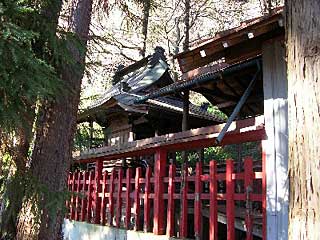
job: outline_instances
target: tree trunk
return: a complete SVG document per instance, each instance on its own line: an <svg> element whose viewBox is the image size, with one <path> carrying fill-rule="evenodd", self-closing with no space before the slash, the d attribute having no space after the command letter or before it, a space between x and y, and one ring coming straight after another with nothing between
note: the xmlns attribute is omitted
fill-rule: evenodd
<svg viewBox="0 0 320 240"><path fill-rule="evenodd" d="M320 126L320 86L319 82L320 76L320 4L318 0L286 0L287 14L287 50L288 72L288 94L289 116L289 166L290 188L289 223L289 239L320 239L320 197L319 193L320 187L320 150L319 146Z"/></svg>
<svg viewBox="0 0 320 240"><path fill-rule="evenodd" d="M64 82L66 91L60 95L53 101L43 103L40 116L37 122L37 130L34 148L32 156L31 171L37 182L44 186L50 195L41 194L35 213L30 210L35 206L29 199L25 202L21 211L17 228L17 239L34 239L49 240L60 239L61 226L63 219L63 214L60 208L56 208L53 213L51 208L45 206L56 200L49 197L56 193L60 194L64 192L66 188L66 181L71 159L73 138L76 125L76 118L80 96L81 82L83 76L85 59L87 40L91 18L92 4L92 0L81 0L74 2L74 10L69 22L71 31L78 37L83 48L81 49L73 43L69 42L68 47L75 64L64 65L61 69L57 69L61 74L61 78ZM40 224L35 224L36 217L39 217ZM62 207L65 202L59 202L58 206ZM61 201L64 201L62 197Z"/></svg>
<svg viewBox="0 0 320 240"><path fill-rule="evenodd" d="M189 49L189 45L190 39L189 35L190 27L190 0L185 0L185 17L184 21L185 25L185 39L183 45L183 50L186 51Z"/></svg>
<svg viewBox="0 0 320 240"><path fill-rule="evenodd" d="M143 23L142 27L143 41L143 47L141 53L142 57L145 57L146 55L146 47L147 43L148 29L149 19L151 3L151 0L147 0L143 2Z"/></svg>

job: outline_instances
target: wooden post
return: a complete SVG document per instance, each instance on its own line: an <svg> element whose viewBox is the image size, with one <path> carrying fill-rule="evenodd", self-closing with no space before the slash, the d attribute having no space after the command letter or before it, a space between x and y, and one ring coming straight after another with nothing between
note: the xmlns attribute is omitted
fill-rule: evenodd
<svg viewBox="0 0 320 240"><path fill-rule="evenodd" d="M165 234L165 229L164 204L163 197L164 189L163 178L165 175L165 170L167 157L167 153L166 150L162 149L157 149L155 156L154 177L155 181L154 186L155 195L154 193L154 224L153 233L157 235Z"/></svg>
<svg viewBox="0 0 320 240"><path fill-rule="evenodd" d="M141 168L139 167L140 168L136 168L135 185L134 202L135 202L134 207L134 211L135 223L134 230L136 231L140 230L140 200L139 196L140 188L140 184L139 182L141 174Z"/></svg>
<svg viewBox="0 0 320 240"><path fill-rule="evenodd" d="M77 196L76 194L75 210L75 220L78 221L79 221L80 216L79 211L79 200L80 202L79 197L80 191L81 179L81 175L82 175L80 171L78 172L77 173L77 183L76 192Z"/></svg>
<svg viewBox="0 0 320 240"><path fill-rule="evenodd" d="M109 211L110 213L109 224L111 226L113 226L114 209L114 200L113 196L114 192L114 185L115 173L115 169L113 169L111 173L110 180L110 184L109 201L109 209L110 207Z"/></svg>
<svg viewBox="0 0 320 240"><path fill-rule="evenodd" d="M120 168L118 171L118 184L117 201L117 206L116 223L116 227L120 227L121 214L122 208L122 201L121 197L122 189L123 170Z"/></svg>
<svg viewBox="0 0 320 240"><path fill-rule="evenodd" d="M167 218L167 228L166 235L170 237L173 236L174 236L174 212L175 214L174 207L174 200L175 186L174 179L176 171L176 166L173 164L171 164L169 168L169 173L168 192L168 199Z"/></svg>
<svg viewBox="0 0 320 240"><path fill-rule="evenodd" d="M92 180L94 176L94 172L90 171L89 173L88 186L88 190L87 194L88 198L87 211L87 219L86 217L87 222L91 222L92 212L91 213L92 209Z"/></svg>
<svg viewBox="0 0 320 240"><path fill-rule="evenodd" d="M246 214L245 218L246 230L246 240L251 240L253 239L252 230L253 225L252 218L252 210L251 195L253 184L253 162L252 158L248 157L246 159L245 157L244 166L245 174L244 185L246 193Z"/></svg>
<svg viewBox="0 0 320 240"><path fill-rule="evenodd" d="M76 172L73 172L72 177L72 187L71 185L72 193L71 199L70 210L70 219L73 220L74 220L75 216L75 209L74 211L75 199L74 195L75 193L75 184L76 176Z"/></svg>
<svg viewBox="0 0 320 240"><path fill-rule="evenodd" d="M226 159L226 203L227 223L227 240L234 240L235 235L235 231L234 224L235 219L234 208L235 210L234 203L234 182L232 178L233 171L234 167L233 161L232 159L228 159L227 161Z"/></svg>
<svg viewBox="0 0 320 240"><path fill-rule="evenodd" d="M126 178L126 207L125 224L125 228L128 229L130 228L131 208L131 200L130 196L131 190L131 182L130 184L131 178L131 169L129 168L127 169Z"/></svg>
<svg viewBox="0 0 320 240"><path fill-rule="evenodd" d="M210 167L209 174L210 178L209 182L210 186L210 209L209 228L209 239L214 240L218 239L218 226L217 201L217 186L216 171L217 167L216 162L212 160L211 162L210 160Z"/></svg>
<svg viewBox="0 0 320 240"><path fill-rule="evenodd" d="M148 231L150 227L150 202L149 197L151 185L150 182L151 172L151 168L149 167L147 167L146 171L145 182L145 186L144 203L144 232L148 232Z"/></svg>
<svg viewBox="0 0 320 240"><path fill-rule="evenodd" d="M107 199L105 195L106 193L107 176L107 172L106 170L103 174L103 180L102 191L101 208L100 216L101 220L101 224L104 225L105 225L106 219L106 199Z"/></svg>
<svg viewBox="0 0 320 240"><path fill-rule="evenodd" d="M101 187L102 173L103 165L103 161L97 160L95 164L95 184L94 203L94 212L95 210L94 219L94 223L96 224L100 224L100 220L101 202L101 198L99 197L99 193L101 193L102 185Z"/></svg>
<svg viewBox="0 0 320 240"><path fill-rule="evenodd" d="M183 173L184 184L182 181L182 187L181 185L182 190L181 199L181 212L180 231L180 238L186 238L187 236L187 228L188 222L187 224L188 218L188 201L187 197L188 189L188 184L187 177L188 175L187 166L185 163Z"/></svg>
<svg viewBox="0 0 320 240"><path fill-rule="evenodd" d="M201 198L202 184L201 180L202 168L202 162L197 162L196 165L195 187L195 191L194 210L194 224L195 238L196 240L200 240L201 238L201 228L202 224L201 203Z"/></svg>
<svg viewBox="0 0 320 240"><path fill-rule="evenodd" d="M85 221L86 212L87 208L87 196L83 196L82 198L81 205L81 221ZM89 173L86 171L85 170L83 179L82 192L83 194L87 192L88 189L87 184L88 177Z"/></svg>

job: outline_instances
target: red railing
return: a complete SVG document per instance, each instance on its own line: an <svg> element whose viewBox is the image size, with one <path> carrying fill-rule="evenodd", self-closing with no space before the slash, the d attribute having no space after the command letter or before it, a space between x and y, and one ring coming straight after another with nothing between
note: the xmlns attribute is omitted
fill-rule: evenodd
<svg viewBox="0 0 320 240"><path fill-rule="evenodd" d="M265 213L266 199L264 158L259 159L262 165L258 171L254 171L254 160L250 157L245 158L243 172L234 172L234 160L227 159L222 168L218 166L216 161L210 161L209 166L197 161L195 171L191 173L186 166L181 170L174 164L167 164L168 149L172 150L173 146L168 145L154 148L154 168L149 167L144 171L140 168L123 170L114 168L111 172L103 171L103 158L97 158L95 170L70 173L68 181L68 189L74 193L68 204L70 211L67 218L79 221L137 230L150 231L157 235L165 234L169 236L176 236L181 238L192 237L199 239L218 239L218 234L225 236L227 240L235 239L236 228L244 231L248 240L253 239L253 235L259 236L265 240ZM249 132L238 131L232 136L227 134L225 142L246 142L248 138L253 141L259 141L265 138L260 128ZM206 140L200 139L195 140L195 146L205 146L214 139L206 138ZM135 150L120 154L122 157L137 156L137 152ZM226 234L218 230L218 222L226 224ZM174 146L179 146L179 150L184 150L184 143L189 149L190 141ZM207 217L207 224L208 230L206 234L202 217ZM253 203L257 205L254 210ZM110 154L106 159L111 159ZM83 162L89 162L85 158ZM151 149L147 149L148 154ZM193 216L192 221L189 216Z"/></svg>

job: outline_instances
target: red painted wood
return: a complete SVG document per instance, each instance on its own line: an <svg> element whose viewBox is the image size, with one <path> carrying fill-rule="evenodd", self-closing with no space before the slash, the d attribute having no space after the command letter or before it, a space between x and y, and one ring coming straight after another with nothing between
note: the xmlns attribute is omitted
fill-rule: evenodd
<svg viewBox="0 0 320 240"><path fill-rule="evenodd" d="M102 225L105 225L106 221L106 207L107 199L105 195L107 190L106 188L107 186L106 181L107 183L107 177L108 175L106 171L103 174L103 178L102 191L101 206L101 210L100 214L101 222Z"/></svg>
<svg viewBox="0 0 320 240"><path fill-rule="evenodd" d="M139 199L140 185L139 180L141 176L141 168L136 168L135 184L134 201L134 211L135 223L134 230L138 231L139 230L140 230L140 197Z"/></svg>
<svg viewBox="0 0 320 240"><path fill-rule="evenodd" d="M77 172L74 172L72 176L72 186L71 184L72 194L70 207L71 213L70 211L71 220L75 220L75 194L74 196L75 192L75 188L76 176Z"/></svg>
<svg viewBox="0 0 320 240"><path fill-rule="evenodd" d="M70 213L71 209L70 206L71 202L71 198L69 199L67 199L66 204L65 206L67 207L65 208L69 210L67 212L66 210L65 217L66 218L70 219L71 217L71 211ZM68 173L67 186L68 192L71 192L72 194L72 188L71 184L72 176L73 176L71 172Z"/></svg>
<svg viewBox="0 0 320 240"><path fill-rule="evenodd" d="M120 227L121 216L122 208L122 200L121 195L122 191L122 187L123 171L121 167L119 170L118 168L118 183L117 200L117 204L116 221L116 227Z"/></svg>
<svg viewBox="0 0 320 240"><path fill-rule="evenodd" d="M246 193L246 198L249 197L249 199L245 199L250 201L252 200L250 195L253 189L253 162L252 158L248 157L244 159L244 168L245 174L244 185ZM247 205L247 204L251 204L248 202L246 203L246 213L245 219L246 229L246 240L252 240L253 238L252 232L253 226L252 213L249 205Z"/></svg>
<svg viewBox="0 0 320 240"><path fill-rule="evenodd" d="M86 195L82 197L81 204L81 221L85 221L86 212L87 208L87 197ZM82 193L86 193L88 189L87 184L88 176L89 174L86 170L83 175L83 179L82 190L81 188Z"/></svg>
<svg viewBox="0 0 320 240"><path fill-rule="evenodd" d="M227 160L226 161L226 204L227 224L227 240L234 240L235 234L234 221L235 223L234 206L234 182L232 178L233 170L234 169L233 160L229 159Z"/></svg>
<svg viewBox="0 0 320 240"><path fill-rule="evenodd" d="M90 171L89 174L88 184L87 199L88 199L87 206L87 210L86 214L87 214L86 220L87 222L91 222L92 214L92 194L93 190L92 181L94 177L94 172Z"/></svg>
<svg viewBox="0 0 320 240"><path fill-rule="evenodd" d="M210 187L210 209L209 228L209 239L212 240L217 240L218 238L218 223L217 204L217 184L216 173L217 165L215 161L210 161L210 170L209 177L210 175L209 181Z"/></svg>
<svg viewBox="0 0 320 240"><path fill-rule="evenodd" d="M154 224L153 233L157 235L160 235L165 234L165 215L164 217L165 211L163 197L164 190L164 186L162 182L163 178L165 175L165 169L167 157L167 153L166 150L162 149L157 149L155 156L154 172L155 178L154 189L155 193L154 202Z"/></svg>
<svg viewBox="0 0 320 240"><path fill-rule="evenodd" d="M100 224L101 202L101 198L99 197L99 193L101 193L102 186L101 185L102 173L103 165L103 161L96 160L95 171L95 179L94 198L94 212L95 210L94 217L94 223L96 224Z"/></svg>
<svg viewBox="0 0 320 240"><path fill-rule="evenodd" d="M112 226L113 226L114 210L114 200L113 196L114 192L114 187L115 175L116 173L114 168L111 173L110 180L110 185L109 189L110 187L109 198L109 214L110 212L109 221L109 225Z"/></svg>
<svg viewBox="0 0 320 240"><path fill-rule="evenodd" d="M266 172L266 154L263 150L262 157L262 172L263 176L262 181L262 210L263 218L262 233L263 239L267 239L267 233L266 235L267 229L266 230L267 222L266 205L266 177L267 179Z"/></svg>
<svg viewBox="0 0 320 240"><path fill-rule="evenodd" d="M197 162L196 165L195 185L195 189L194 208L194 225L195 239L201 239L201 229L202 223L201 204L201 200L202 184L201 180L202 168L202 162Z"/></svg>
<svg viewBox="0 0 320 240"><path fill-rule="evenodd" d="M181 203L181 213L180 232L180 237L182 238L186 238L187 236L188 217L188 201L187 197L188 189L188 180L187 182L188 171L187 167L185 164L184 171L184 175L181 188L182 188Z"/></svg>
<svg viewBox="0 0 320 240"><path fill-rule="evenodd" d="M129 168L128 167L126 174L126 192L125 197L126 195L126 208L125 223L125 227L126 229L130 229L130 225L131 211L131 200L130 196L131 190L131 184L132 170Z"/></svg>
<svg viewBox="0 0 320 240"><path fill-rule="evenodd" d="M82 175L81 172L78 172L77 175L77 181L76 192L77 196L76 194L75 207L75 220L78 221L79 221L80 215L80 196L79 198L80 191L81 179Z"/></svg>
<svg viewBox="0 0 320 240"><path fill-rule="evenodd" d="M167 151L172 150L178 151L194 149L203 148L207 147L212 146L214 141L215 141L215 137L210 137L203 139L200 138L195 140L194 141L191 137L189 141L176 143L174 141L166 143L160 146L159 144L148 144L147 147L138 149L134 148L129 149L122 152L121 153L117 152L113 154L110 153L107 155L99 157L93 157L85 159L80 159L76 161L79 163L85 163L94 162L97 160L111 160L121 158L136 156L147 155L155 153L159 147ZM257 126L256 122L260 122L258 118L253 118L242 120L236 122L237 128L233 131L226 134L221 145L233 144L237 143L237 144L246 142L264 140L266 136L263 126ZM210 133L219 133L224 125L219 125L217 126L210 126ZM246 130L247 127L253 127L253 130ZM184 133L177 133L177 139L180 135ZM203 131L202 127L199 131ZM189 131L195 131L194 129Z"/></svg>
<svg viewBox="0 0 320 240"><path fill-rule="evenodd" d="M150 167L149 166L146 170L145 182L145 186L144 203L144 232L148 232L150 228L150 201L149 196L151 187L150 180L151 175L152 171Z"/></svg>
<svg viewBox="0 0 320 240"><path fill-rule="evenodd" d="M166 235L170 237L174 236L174 200L175 186L174 179L176 172L176 166L172 164L169 167L169 171L168 190L168 198L167 217L167 224Z"/></svg>

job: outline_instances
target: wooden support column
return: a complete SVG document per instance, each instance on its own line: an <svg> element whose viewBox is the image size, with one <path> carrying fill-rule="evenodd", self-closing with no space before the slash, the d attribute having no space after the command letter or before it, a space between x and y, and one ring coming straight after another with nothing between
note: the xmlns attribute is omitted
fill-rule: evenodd
<svg viewBox="0 0 320 240"><path fill-rule="evenodd" d="M157 235L160 235L165 234L165 215L164 217L165 209L163 197L164 189L163 178L165 175L166 163L167 158L167 154L166 150L162 149L158 149L155 155L154 176L155 181L154 186L154 224L153 233Z"/></svg>
<svg viewBox="0 0 320 240"><path fill-rule="evenodd" d="M274 41L263 44L263 74L264 106L265 128L267 139L262 143L266 166L266 198L267 227L266 240L279 239L284 240L288 239L288 210L289 202L288 195L289 191L288 168L288 91L288 86L286 70L285 53L284 47L280 41Z"/></svg>
<svg viewBox="0 0 320 240"><path fill-rule="evenodd" d="M189 129L189 90L185 90L183 93L183 110L182 127L182 131L185 131Z"/></svg>
<svg viewBox="0 0 320 240"><path fill-rule="evenodd" d="M103 161L101 161L97 160L95 164L95 185L94 204L94 212L95 210L94 223L96 224L100 224L100 220L101 202L101 198L99 197L99 193L101 193L102 187L101 183L102 177Z"/></svg>

